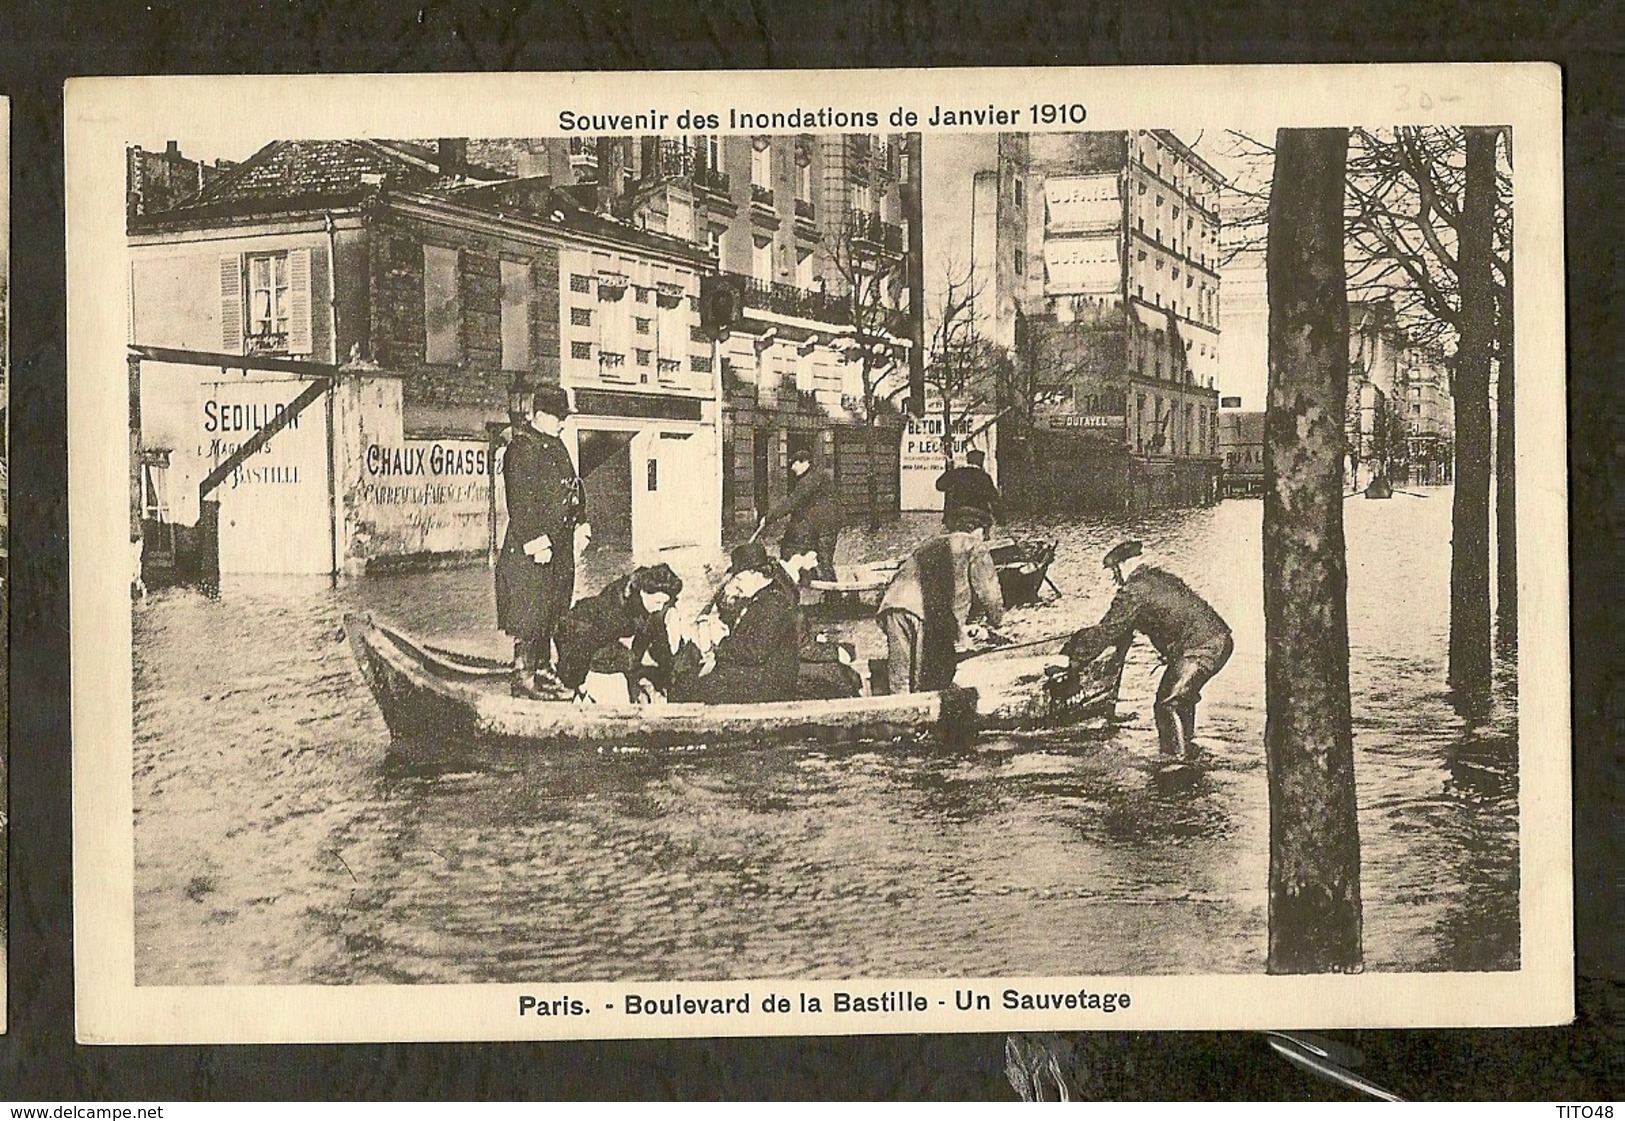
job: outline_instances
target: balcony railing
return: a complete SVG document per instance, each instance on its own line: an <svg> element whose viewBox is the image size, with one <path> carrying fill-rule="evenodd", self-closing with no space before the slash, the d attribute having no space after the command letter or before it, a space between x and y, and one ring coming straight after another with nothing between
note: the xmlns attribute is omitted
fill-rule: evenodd
<svg viewBox="0 0 1625 1121"><path fill-rule="evenodd" d="M741 281L745 307L768 311L787 316L843 325L850 324L850 310L845 299L828 293L811 291L786 284L764 281L742 274L729 274Z"/></svg>
<svg viewBox="0 0 1625 1121"><path fill-rule="evenodd" d="M761 205L770 208L774 206L774 192L772 188L753 183L751 189L751 197L753 204Z"/></svg>
<svg viewBox="0 0 1625 1121"><path fill-rule="evenodd" d="M816 209L813 201L797 198L794 205L796 219L812 222L816 217Z"/></svg>
<svg viewBox="0 0 1625 1121"><path fill-rule="evenodd" d="M854 208L848 211L848 225L855 242L866 242L887 252L899 254L903 252L903 232L900 225L885 222L878 213Z"/></svg>
<svg viewBox="0 0 1625 1121"><path fill-rule="evenodd" d="M689 179L695 189L726 196L730 193L731 181L728 175L710 166L703 151L673 139L662 139L658 144L654 165L650 170L651 178L668 179Z"/></svg>

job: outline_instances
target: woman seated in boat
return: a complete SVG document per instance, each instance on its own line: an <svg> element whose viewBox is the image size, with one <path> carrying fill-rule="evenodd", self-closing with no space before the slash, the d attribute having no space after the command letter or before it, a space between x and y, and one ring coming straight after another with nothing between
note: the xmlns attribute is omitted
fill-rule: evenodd
<svg viewBox="0 0 1625 1121"><path fill-rule="evenodd" d="M673 657L666 626L666 615L684 586L680 577L665 563L640 568L606 586L599 594L577 601L564 616L555 638L559 650L558 677L582 701L590 698L584 688L589 673L622 675L626 681L627 699L634 703L645 698L644 681L662 692L669 688Z"/></svg>
<svg viewBox="0 0 1625 1121"><path fill-rule="evenodd" d="M668 696L671 700L726 704L758 703L796 699L799 669L800 619L794 592L786 589L787 580L783 566L759 543L751 542L734 548L715 621L699 628L696 640L685 642L677 657Z"/></svg>

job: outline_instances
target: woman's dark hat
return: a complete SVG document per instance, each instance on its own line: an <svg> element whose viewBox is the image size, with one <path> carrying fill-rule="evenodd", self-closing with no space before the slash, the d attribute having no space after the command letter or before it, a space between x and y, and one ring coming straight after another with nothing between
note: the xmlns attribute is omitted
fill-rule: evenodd
<svg viewBox="0 0 1625 1121"><path fill-rule="evenodd" d="M567 392L562 387L544 386L536 389L533 395L533 411L550 415L562 419L568 417L572 412Z"/></svg>
<svg viewBox="0 0 1625 1121"><path fill-rule="evenodd" d="M1118 567L1127 560L1142 555L1142 542L1135 540L1128 540L1120 543L1109 551L1103 558L1103 567L1110 568Z"/></svg>
<svg viewBox="0 0 1625 1121"><path fill-rule="evenodd" d="M748 542L737 546L731 552L728 573L731 576L747 570L761 571L771 574L769 566L775 564L765 546L758 542Z"/></svg>

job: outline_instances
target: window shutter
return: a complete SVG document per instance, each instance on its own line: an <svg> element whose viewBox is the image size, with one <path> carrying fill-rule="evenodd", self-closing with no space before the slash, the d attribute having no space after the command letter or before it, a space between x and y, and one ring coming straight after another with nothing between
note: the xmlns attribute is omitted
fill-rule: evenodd
<svg viewBox="0 0 1625 1121"><path fill-rule="evenodd" d="M223 255L219 260L219 280L222 351L229 354L240 354L243 350L243 311L242 260L239 254Z"/></svg>
<svg viewBox="0 0 1625 1121"><path fill-rule="evenodd" d="M313 297L311 289L311 257L309 248L291 249L288 255L289 281L288 349L290 354L311 356L314 349L311 324Z"/></svg>

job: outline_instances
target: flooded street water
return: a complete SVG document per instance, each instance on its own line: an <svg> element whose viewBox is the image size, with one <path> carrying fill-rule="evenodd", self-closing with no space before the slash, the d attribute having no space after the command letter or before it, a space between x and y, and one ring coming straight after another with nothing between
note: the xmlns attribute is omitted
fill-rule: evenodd
<svg viewBox="0 0 1625 1121"><path fill-rule="evenodd" d="M1154 652L1140 639L1125 674L1116 726L991 740L955 753L902 744L840 749L797 747L660 757L477 751L455 744L436 756L397 752L340 636L344 612L369 609L414 631L498 652L489 572L482 568L356 580L229 579L218 598L172 589L135 605L135 959L138 984L459 982L1263 972L1265 955L1268 812L1265 792L1260 502L1239 500L1112 523L1016 525L1062 542L1052 576L1065 598L1014 614L1006 630L1019 639L1067 630L1097 618L1111 597L1100 554L1131 534L1212 602L1235 630L1236 655L1206 689L1197 730L1210 766L1196 790L1164 795L1152 788ZM1503 666L1490 716L1468 725L1450 707L1445 687L1450 518L1449 490L1347 504L1353 692L1368 970L1477 970L1518 966L1517 756L1511 666ZM848 531L843 562L927 532L933 520L920 515L870 541ZM602 561L585 569L578 591L594 590L606 577Z"/></svg>

